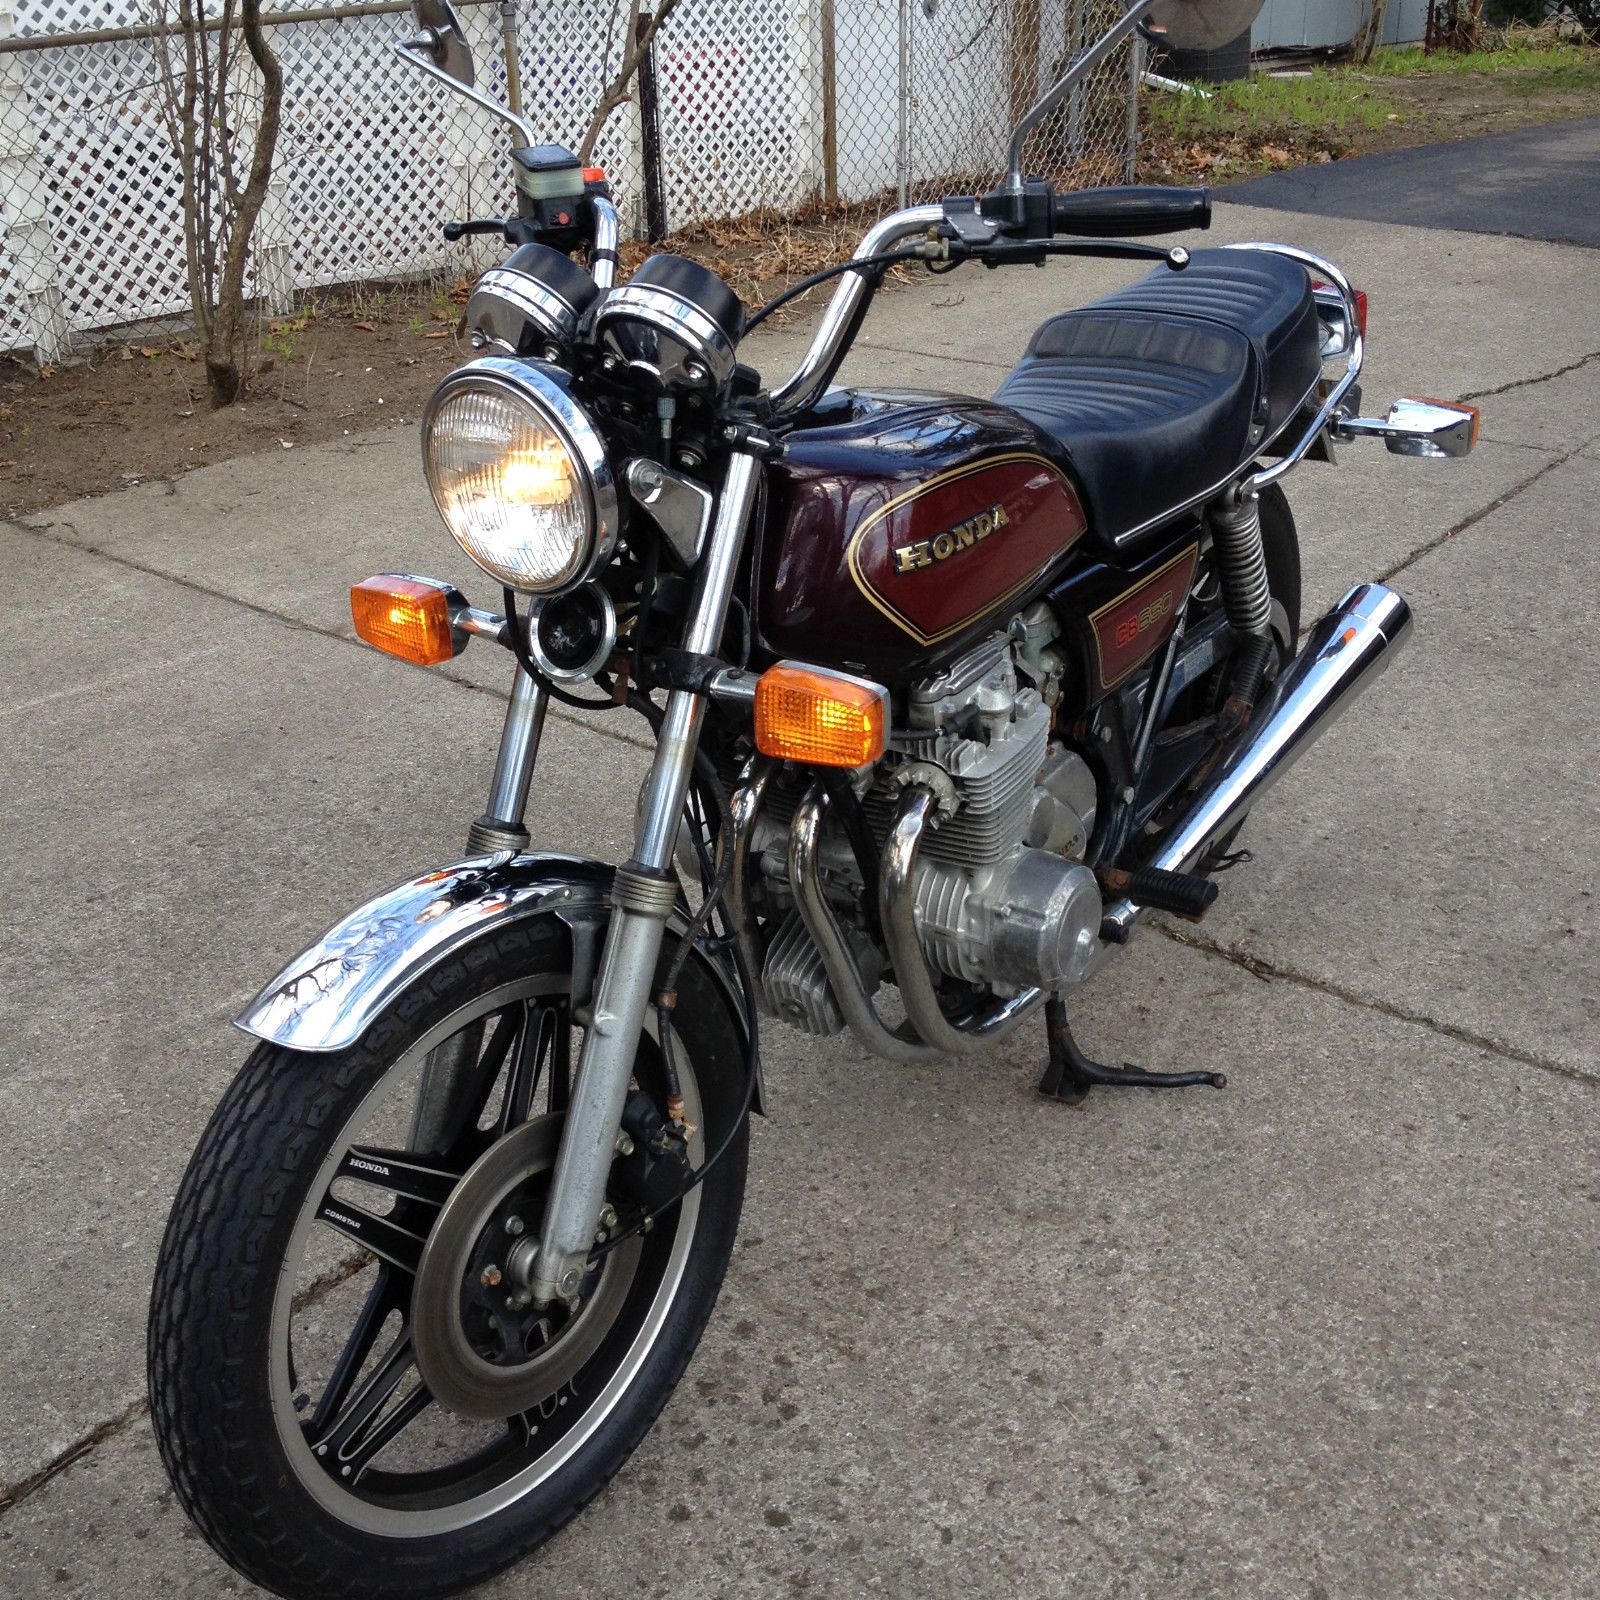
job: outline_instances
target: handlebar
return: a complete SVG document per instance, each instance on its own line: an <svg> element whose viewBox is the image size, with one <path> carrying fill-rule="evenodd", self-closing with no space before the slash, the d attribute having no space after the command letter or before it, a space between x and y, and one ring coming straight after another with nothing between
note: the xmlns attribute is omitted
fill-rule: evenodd
<svg viewBox="0 0 1600 1600"><path fill-rule="evenodd" d="M1097 238L1140 236L1209 228L1211 220L1210 188L1131 186L1106 187L1054 195L1051 206L1052 233Z"/></svg>
<svg viewBox="0 0 1600 1600"><path fill-rule="evenodd" d="M1210 226L1210 190L1124 185L1051 197L1048 214L1054 232L1096 238L1158 233ZM867 296L877 281L865 267L844 272L799 367L786 381L770 391L768 399L778 415L795 414L818 401L854 336ZM883 218L863 237L854 255L859 259L885 252L915 235L973 240L990 239L1000 244L993 252L994 261L1037 259L1051 249L1047 238L1019 239L1002 222L983 217L977 200L963 202L972 217L970 228L963 227L954 202L914 207ZM1043 196L1033 226L1043 232Z"/></svg>

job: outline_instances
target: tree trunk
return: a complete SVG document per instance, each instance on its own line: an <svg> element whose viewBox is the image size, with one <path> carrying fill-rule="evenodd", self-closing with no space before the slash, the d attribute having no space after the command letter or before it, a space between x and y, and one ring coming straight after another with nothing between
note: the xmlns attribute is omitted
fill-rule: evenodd
<svg viewBox="0 0 1600 1600"><path fill-rule="evenodd" d="M587 165L590 161L599 138L614 111L628 100L632 81L646 53L662 25L675 10L680 0L662 0L649 22L640 28L641 0L629 0L627 31L624 36L627 43L618 71L603 92L577 153L581 163Z"/></svg>
<svg viewBox="0 0 1600 1600"><path fill-rule="evenodd" d="M280 63L267 42L261 20L261 0L242 0L241 25L248 51L262 80L262 106L253 146L248 179L238 198L226 241L226 255L205 353L205 363L213 408L223 407L240 397L244 380L237 349L238 335L243 316L244 284L256 222L267 195L280 125L283 81Z"/></svg>

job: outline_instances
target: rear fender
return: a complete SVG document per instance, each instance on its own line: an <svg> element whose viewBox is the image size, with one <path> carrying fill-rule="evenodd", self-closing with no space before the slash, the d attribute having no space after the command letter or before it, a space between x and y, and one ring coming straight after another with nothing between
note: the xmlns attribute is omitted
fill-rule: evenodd
<svg viewBox="0 0 1600 1600"><path fill-rule="evenodd" d="M498 853L446 865L397 885L350 913L276 975L235 1019L235 1027L259 1040L303 1052L334 1052L353 1046L388 1005L416 980L487 930L543 915L556 915L572 928L576 961L592 977L609 908L614 868L596 861L564 855ZM747 1009L738 972L726 962L698 948L690 956L711 975L741 1038L748 1045ZM669 931L682 936L690 920L682 904L669 919ZM763 1109L758 1081L755 1109Z"/></svg>

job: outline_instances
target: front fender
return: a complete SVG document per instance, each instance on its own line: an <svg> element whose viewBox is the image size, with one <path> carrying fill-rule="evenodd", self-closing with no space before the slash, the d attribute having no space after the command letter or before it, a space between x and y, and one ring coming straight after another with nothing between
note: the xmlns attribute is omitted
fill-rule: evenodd
<svg viewBox="0 0 1600 1600"><path fill-rule="evenodd" d="M257 1039L299 1051L334 1052L352 1046L386 1007L417 978L489 928L549 912L588 921L609 916L613 868L593 860L557 854L501 853L459 861L394 886L348 915L286 966L242 1011L233 1025ZM697 947L694 956L716 979L739 1033L748 1042L747 1013L737 972ZM681 935L689 919L680 907L668 925Z"/></svg>

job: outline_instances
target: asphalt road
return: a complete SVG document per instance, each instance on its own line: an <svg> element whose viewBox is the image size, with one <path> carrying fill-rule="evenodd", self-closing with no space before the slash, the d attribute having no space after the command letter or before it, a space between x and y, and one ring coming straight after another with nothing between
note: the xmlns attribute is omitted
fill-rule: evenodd
<svg viewBox="0 0 1600 1600"><path fill-rule="evenodd" d="M1219 206L1212 239L1285 238L1337 257L1372 297L1368 406L1399 392L1482 397L1485 438L1466 462L1413 462L1355 445L1291 478L1312 616L1357 580L1382 576L1412 600L1419 626L1392 669L1250 818L1252 851L1201 929L1147 933L1075 1001L1077 1031L1103 1057L1227 1072L1226 1092L1096 1094L1074 1111L1036 1101L1043 1041L1031 1027L988 1061L889 1071L843 1039L772 1033L745 1222L722 1302L681 1390L618 1482L542 1555L492 1585L493 1595L834 1596L1591 1597L1600 1561L1597 1104L1600 649L1591 615L1600 573L1600 349L1589 251L1511 239ZM189 1150L246 1047L227 1020L286 956L378 886L455 854L484 797L508 672L487 646L429 674L383 659L349 637L347 584L379 569L435 571L486 595L438 526L405 428L226 464L0 526L0 586L13 624L0 663L0 1482L0 1595L201 1599L244 1590L186 1525L162 1477L142 1407L144 1306L158 1235ZM857 378L991 391L1042 316L1111 284L1121 269L1059 264L1042 271L962 274L888 297L852 366ZM538 843L620 857L646 753L635 737L554 715L529 817ZM785 329L758 341L757 364L782 372L805 338Z"/></svg>
<svg viewBox="0 0 1600 1600"><path fill-rule="evenodd" d="M1600 117L1366 156L1276 173L1217 190L1218 198L1231 203L1328 216L1600 246Z"/></svg>

